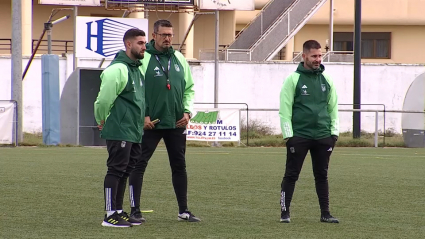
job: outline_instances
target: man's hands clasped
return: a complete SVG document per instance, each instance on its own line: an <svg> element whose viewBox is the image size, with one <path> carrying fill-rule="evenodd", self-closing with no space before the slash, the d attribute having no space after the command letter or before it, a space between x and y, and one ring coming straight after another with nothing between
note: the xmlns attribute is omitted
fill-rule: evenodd
<svg viewBox="0 0 425 239"><path fill-rule="evenodd" d="M104 121L103 119L100 123L101 124L97 126L100 131L103 129Z"/></svg>
<svg viewBox="0 0 425 239"><path fill-rule="evenodd" d="M176 127L181 128L182 128L186 127L189 122L190 118L189 114L188 113L184 113L184 114L183 118L176 122Z"/></svg>
<svg viewBox="0 0 425 239"><path fill-rule="evenodd" d="M185 112L183 118L177 121L176 123L176 127L179 128L185 128L189 122L190 118L189 114ZM144 130L150 130L155 128L155 123L151 121L150 116L146 116L148 117L145 117L144 126Z"/></svg>

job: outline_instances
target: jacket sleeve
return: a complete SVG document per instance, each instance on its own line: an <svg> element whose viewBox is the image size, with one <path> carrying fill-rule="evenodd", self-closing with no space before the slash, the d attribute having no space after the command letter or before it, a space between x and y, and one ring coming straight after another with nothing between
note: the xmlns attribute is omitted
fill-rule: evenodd
<svg viewBox="0 0 425 239"><path fill-rule="evenodd" d="M279 114L282 133L284 139L289 138L293 136L292 121L292 109L294 100L295 90L296 85L295 78L296 78L295 73L293 73L287 77L283 83L280 94L280 103Z"/></svg>
<svg viewBox="0 0 425 239"><path fill-rule="evenodd" d="M330 76L327 75L325 76L330 86L330 92L328 102L328 112L330 116L331 120L331 135L339 136L339 124L338 105L338 98L335 86Z"/></svg>
<svg viewBox="0 0 425 239"><path fill-rule="evenodd" d="M151 55L147 52L145 52L144 58L141 60L140 60L142 64L139 68L139 69L144 77L146 83L146 77L145 77L147 70L151 57ZM149 116L149 102L145 92L145 117ZM145 89L146 91L146 86Z"/></svg>
<svg viewBox="0 0 425 239"><path fill-rule="evenodd" d="M186 84L185 91L183 97L183 101L185 113L191 113L193 112L194 98L195 91L194 90L194 83L191 72L190 71L189 65L187 63L187 70L185 70L185 76Z"/></svg>
<svg viewBox="0 0 425 239"><path fill-rule="evenodd" d="M194 83L190 67L187 61L184 57L180 52L176 52L176 54L175 54L184 68L184 73L185 73L184 77L186 82L186 86L183 94L183 98L184 112L187 113L191 113L193 112L194 98L195 93L194 88Z"/></svg>
<svg viewBox="0 0 425 239"><path fill-rule="evenodd" d="M117 62L116 64L110 66L103 71L100 77L101 79L101 83L100 90L98 94L97 98L94 104L94 113L96 121L100 126L101 122L106 120L115 101L118 96L125 88L127 84L128 78L128 70L126 66Z"/></svg>

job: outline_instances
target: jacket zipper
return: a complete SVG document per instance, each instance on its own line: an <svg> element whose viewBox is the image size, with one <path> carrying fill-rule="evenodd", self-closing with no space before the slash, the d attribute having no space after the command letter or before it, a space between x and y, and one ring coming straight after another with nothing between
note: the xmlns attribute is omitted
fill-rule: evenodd
<svg viewBox="0 0 425 239"><path fill-rule="evenodd" d="M319 127L319 114L320 110L319 107L316 107L316 111L318 111L315 113L316 117L316 126L314 132L313 137L315 140L317 136L317 132ZM314 90L317 92L313 95L315 96L315 101L319 103L319 99L316 98L318 93L317 94L319 88L318 88L320 84L320 77L319 73L316 73L316 77L315 88Z"/></svg>

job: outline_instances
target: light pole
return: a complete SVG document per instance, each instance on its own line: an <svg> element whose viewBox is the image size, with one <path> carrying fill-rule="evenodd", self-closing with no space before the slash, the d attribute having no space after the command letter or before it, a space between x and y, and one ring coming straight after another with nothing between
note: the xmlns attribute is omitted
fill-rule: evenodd
<svg viewBox="0 0 425 239"><path fill-rule="evenodd" d="M44 29L45 29L47 33L48 49L48 54L52 54L52 45L51 36L53 25L57 24L63 21L68 19L71 16L69 15L62 17L54 21L50 22L51 21L44 23Z"/></svg>

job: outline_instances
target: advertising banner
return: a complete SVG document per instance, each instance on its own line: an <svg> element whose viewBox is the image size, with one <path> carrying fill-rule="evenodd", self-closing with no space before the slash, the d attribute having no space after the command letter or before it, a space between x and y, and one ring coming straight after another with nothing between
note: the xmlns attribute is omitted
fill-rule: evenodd
<svg viewBox="0 0 425 239"><path fill-rule="evenodd" d="M101 5L100 0L39 0L39 4L54 5L61 5L78 6L99 6Z"/></svg>
<svg viewBox="0 0 425 239"><path fill-rule="evenodd" d="M240 141L240 114L239 109L195 109L191 119L187 127L187 140L200 141Z"/></svg>
<svg viewBox="0 0 425 239"><path fill-rule="evenodd" d="M13 102L5 101L0 101L0 144L13 144L14 113L15 108Z"/></svg>
<svg viewBox="0 0 425 239"><path fill-rule="evenodd" d="M200 9L205 10L230 10L249 11L254 11L255 9L255 4L254 0L201 0L200 3Z"/></svg>
<svg viewBox="0 0 425 239"><path fill-rule="evenodd" d="M79 16L76 20L76 57L81 58L102 58L113 59L116 53L120 50L125 50L123 39L123 37L126 31L133 28L137 28L143 30L146 34L146 39L149 40L148 29L148 19L132 18L116 18L94 17L87 17Z"/></svg>

